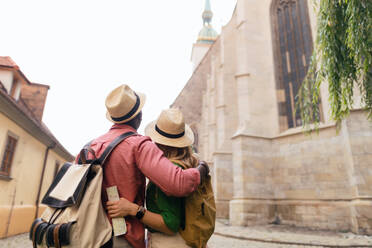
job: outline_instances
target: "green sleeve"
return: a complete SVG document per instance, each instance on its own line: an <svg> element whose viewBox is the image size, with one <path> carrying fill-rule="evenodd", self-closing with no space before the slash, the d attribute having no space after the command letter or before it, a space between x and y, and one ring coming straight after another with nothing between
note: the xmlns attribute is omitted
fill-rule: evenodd
<svg viewBox="0 0 372 248"><path fill-rule="evenodd" d="M159 208L160 212L160 214L163 218L164 222L169 229L176 233L180 229L182 214L182 198L172 197L166 196L158 187L158 199L157 204Z"/></svg>
<svg viewBox="0 0 372 248"><path fill-rule="evenodd" d="M146 201L147 209L152 212L157 213L161 215L167 227L175 233L179 230L181 225L184 226L184 203L183 198L172 197L168 196L163 192L154 184L150 181L147 191ZM175 164L175 165L180 167L179 165Z"/></svg>

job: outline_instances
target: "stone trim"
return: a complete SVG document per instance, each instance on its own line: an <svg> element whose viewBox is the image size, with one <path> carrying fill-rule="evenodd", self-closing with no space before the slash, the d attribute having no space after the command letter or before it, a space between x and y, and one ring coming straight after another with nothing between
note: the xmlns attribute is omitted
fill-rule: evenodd
<svg viewBox="0 0 372 248"><path fill-rule="evenodd" d="M217 154L226 155L232 155L232 152L226 151L216 151L211 154L213 155L219 155Z"/></svg>
<svg viewBox="0 0 372 248"><path fill-rule="evenodd" d="M303 127L298 127L296 128L292 128L287 130L287 131L280 134L276 136L271 137L255 135L251 134L247 134L241 133L242 134L237 134L231 137L231 139L235 139L241 137L245 137L261 139L273 140L284 137L293 136L301 134L304 134L305 130L304 131ZM330 123L328 124L320 124L320 126L318 128L319 131L331 128L335 128L336 127L336 123ZM312 127L311 130L314 131L315 131L315 127Z"/></svg>
<svg viewBox="0 0 372 248"><path fill-rule="evenodd" d="M249 77L252 75L249 73L239 73L234 75L235 78L245 77Z"/></svg>
<svg viewBox="0 0 372 248"><path fill-rule="evenodd" d="M240 29L242 25L246 22L246 20L242 20L239 24L236 25L236 29Z"/></svg>
<svg viewBox="0 0 372 248"><path fill-rule="evenodd" d="M13 179L12 177L0 174L0 180L9 181Z"/></svg>
<svg viewBox="0 0 372 248"><path fill-rule="evenodd" d="M218 105L217 104L216 109L222 108L225 108L226 106L226 104L221 104L223 105Z"/></svg>

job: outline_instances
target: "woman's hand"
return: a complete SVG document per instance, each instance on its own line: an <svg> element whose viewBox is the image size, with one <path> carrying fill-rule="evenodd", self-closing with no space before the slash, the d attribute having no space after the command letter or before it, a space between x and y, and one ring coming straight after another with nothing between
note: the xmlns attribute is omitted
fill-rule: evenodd
<svg viewBox="0 0 372 248"><path fill-rule="evenodd" d="M139 208L140 207L136 204L131 202L124 198L120 198L120 200L118 201L109 201L106 203L108 212L110 218L130 216L134 216L136 215ZM169 235L173 235L176 234L165 225L163 218L160 214L153 213L150 211L146 211L145 214L141 220L144 224L149 226L161 232L165 233Z"/></svg>
<svg viewBox="0 0 372 248"><path fill-rule="evenodd" d="M109 216L111 217L109 218L120 217L124 217L129 215L134 216L135 216L138 210L139 206L136 204L131 202L124 198L120 198L120 200L118 201L108 201L106 204Z"/></svg>

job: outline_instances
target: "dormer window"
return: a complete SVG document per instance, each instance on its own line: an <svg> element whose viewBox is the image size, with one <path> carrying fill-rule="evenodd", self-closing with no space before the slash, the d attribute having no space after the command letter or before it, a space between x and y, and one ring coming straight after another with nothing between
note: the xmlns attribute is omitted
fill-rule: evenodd
<svg viewBox="0 0 372 248"><path fill-rule="evenodd" d="M18 100L21 92L21 83L18 79L14 78L14 80L13 80L10 92L10 95L16 100Z"/></svg>

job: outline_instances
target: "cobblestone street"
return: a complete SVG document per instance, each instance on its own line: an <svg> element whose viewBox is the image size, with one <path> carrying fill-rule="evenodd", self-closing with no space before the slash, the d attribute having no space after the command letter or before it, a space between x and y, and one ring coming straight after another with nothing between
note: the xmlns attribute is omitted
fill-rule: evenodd
<svg viewBox="0 0 372 248"><path fill-rule="evenodd" d="M234 227L227 225L225 221L219 220L217 223L215 233L208 244L209 248L218 248L222 247L231 248L249 247L250 248L289 248L312 247L372 247L372 236L357 235L350 233L338 233L326 231L312 231L308 229L274 225L249 227ZM31 248L32 246L28 238L28 234L23 234L5 239L0 239L0 248Z"/></svg>
<svg viewBox="0 0 372 248"><path fill-rule="evenodd" d="M214 235L211 240L209 246L210 248L223 247L235 248L242 247L279 247L279 246L272 245L268 245L261 243L234 239L222 237L223 236ZM0 248L31 248L32 246L31 242L29 241L28 236L27 234L23 234L1 240L0 241ZM284 247L285 246L280 246L280 247Z"/></svg>
<svg viewBox="0 0 372 248"><path fill-rule="evenodd" d="M256 242L231 238L227 238L219 235L214 235L209 243L209 248L216 248L220 247L237 248L244 247L257 248L261 248L265 247L266 248L285 247L289 247L293 248L301 246L286 245L270 244L260 242ZM28 238L28 234L23 234L1 240L0 241L0 248L31 248L32 245Z"/></svg>

